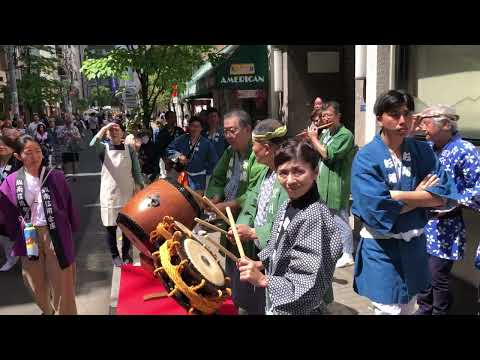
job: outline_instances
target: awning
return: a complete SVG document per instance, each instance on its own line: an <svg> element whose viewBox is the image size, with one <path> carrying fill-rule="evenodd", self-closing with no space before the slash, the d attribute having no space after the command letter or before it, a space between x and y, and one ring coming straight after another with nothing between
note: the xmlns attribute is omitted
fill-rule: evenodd
<svg viewBox="0 0 480 360"><path fill-rule="evenodd" d="M268 70L267 45L242 45L224 62L214 69L215 75L215 84L216 88L224 88L240 90L249 90L262 89L266 88Z"/></svg>
<svg viewBox="0 0 480 360"><path fill-rule="evenodd" d="M197 81L209 71L209 70L213 68L212 63L208 62L204 64L195 72L190 81L187 82L186 91L181 96L182 99L190 97L199 95L197 89Z"/></svg>
<svg viewBox="0 0 480 360"><path fill-rule="evenodd" d="M206 62L194 73L190 81L187 82L187 86L185 92L181 94L180 99L206 96L210 96L211 89L215 86L214 70L213 66L210 62ZM228 45L219 52L222 55L226 58L232 55L239 46L240 45Z"/></svg>

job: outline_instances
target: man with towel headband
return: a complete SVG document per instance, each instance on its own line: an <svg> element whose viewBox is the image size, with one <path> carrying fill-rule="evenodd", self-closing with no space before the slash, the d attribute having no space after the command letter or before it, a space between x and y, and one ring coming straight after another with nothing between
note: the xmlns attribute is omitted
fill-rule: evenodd
<svg viewBox="0 0 480 360"><path fill-rule="evenodd" d="M474 145L462 139L457 126L459 118L452 107L441 105L429 107L416 116L420 124L419 130L424 131L427 139L431 144L446 172L451 176L461 197L460 205L450 208L432 212L433 216L424 229L427 241L428 262L431 275L431 282L429 287L417 295L419 309L416 314L425 315L446 315L452 304L452 296L449 290L449 277L454 262L463 258L466 239L466 231L462 213L462 206L480 210L480 156Z"/></svg>

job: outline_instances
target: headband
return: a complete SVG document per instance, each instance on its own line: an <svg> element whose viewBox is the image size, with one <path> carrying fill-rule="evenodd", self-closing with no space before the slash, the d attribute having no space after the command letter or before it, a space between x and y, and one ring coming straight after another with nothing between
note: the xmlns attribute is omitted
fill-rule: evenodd
<svg viewBox="0 0 480 360"><path fill-rule="evenodd" d="M265 134L259 135L252 133L252 140L255 141L267 141L276 138L280 138L286 135L287 131L287 126L283 125L274 130L273 132L269 132Z"/></svg>

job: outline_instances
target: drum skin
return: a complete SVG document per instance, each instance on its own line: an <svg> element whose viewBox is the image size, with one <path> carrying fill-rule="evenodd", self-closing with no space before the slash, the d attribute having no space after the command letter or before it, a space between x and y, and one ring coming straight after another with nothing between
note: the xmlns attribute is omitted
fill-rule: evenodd
<svg viewBox="0 0 480 360"><path fill-rule="evenodd" d="M171 183L165 180L157 180L133 196L122 209L119 213L117 223L120 227L122 231L138 250L146 256L152 258L152 252L156 251L155 245L150 242L150 234L162 220L164 216L170 216L186 225L191 230L195 225L194 217L200 217L200 209L191 195L180 185Z"/></svg>

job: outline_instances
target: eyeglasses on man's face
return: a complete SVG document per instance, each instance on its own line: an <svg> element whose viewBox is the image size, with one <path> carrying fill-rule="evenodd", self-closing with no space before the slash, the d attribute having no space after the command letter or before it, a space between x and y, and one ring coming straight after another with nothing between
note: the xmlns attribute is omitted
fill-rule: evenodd
<svg viewBox="0 0 480 360"><path fill-rule="evenodd" d="M225 136L231 135L234 136L238 134L240 130L240 128L224 128L223 132Z"/></svg>
<svg viewBox="0 0 480 360"><path fill-rule="evenodd" d="M326 113L322 113L322 118L333 118L335 115L335 113L328 113L324 112Z"/></svg>

